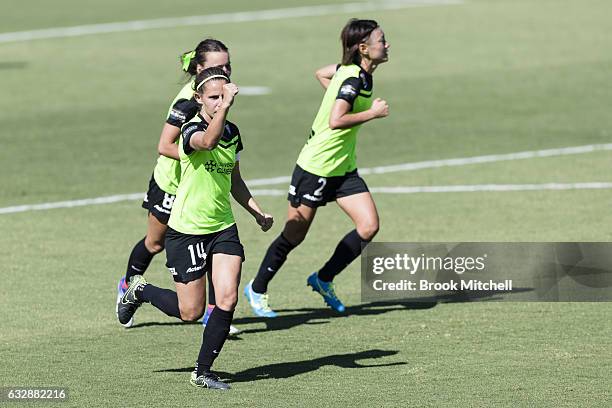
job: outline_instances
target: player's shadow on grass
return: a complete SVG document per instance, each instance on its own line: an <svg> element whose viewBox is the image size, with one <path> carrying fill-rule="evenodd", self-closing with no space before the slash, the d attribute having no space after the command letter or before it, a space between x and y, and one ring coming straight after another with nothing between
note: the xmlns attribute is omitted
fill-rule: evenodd
<svg viewBox="0 0 612 408"><path fill-rule="evenodd" d="M244 329L242 333L247 334L280 330L285 330L305 324L324 324L329 323L329 319L340 318L345 318L351 316L374 316L384 314L390 312L411 309L428 309L436 306L436 302L373 302L369 303L346 307L346 311L342 314L335 312L328 308L318 309L309 308L289 309L280 309L276 311L282 314L275 318L249 317L236 318L232 321L235 325L258 323L266 323L266 328L260 328ZM282 313L298 312L286 315Z"/></svg>
<svg viewBox="0 0 612 408"><path fill-rule="evenodd" d="M337 313L327 308L316 308L278 309L280 316L274 318L252 317L243 317L234 319L232 323L238 325L243 325L257 323L265 323L266 327L254 328L244 328L239 336L231 336L232 340L241 340L240 335L289 329L305 324L327 324L333 318L345 318L351 316L374 316L401 310L415 310L430 309L441 303L458 303L480 301L490 301L497 300L495 291L469 292L458 292L427 298L409 299L398 301L384 301L365 303L347 307L345 313ZM185 322L175 321L173 322L147 322L134 325L132 328L137 328L151 326L166 326L190 324L201 324L197 322ZM515 288L513 292L533 291L531 288Z"/></svg>
<svg viewBox="0 0 612 408"><path fill-rule="evenodd" d="M245 334L287 329L304 324L324 324L328 321L316 321L321 319L342 318L352 315L357 316L361 316L378 315L393 311L409 309L427 309L435 306L436 302L374 302L347 307L345 313L341 314L335 312L327 308L314 309L312 308L288 309L276 310L281 313L290 312L300 312L287 315L281 315L273 319L260 317L244 317L233 319L232 324L241 324L266 323L267 328L255 329L246 329L240 332ZM153 326L167 326L191 324L202 324L199 322L190 322L173 321L169 322L147 322L135 324L131 329Z"/></svg>
<svg viewBox="0 0 612 408"><path fill-rule="evenodd" d="M174 320L176 321L164 322L160 322L154 321L134 324L130 329L142 328L146 327L159 326L166 326L189 325L202 325L201 321L196 321L192 322L188 321L184 321Z"/></svg>
<svg viewBox="0 0 612 408"><path fill-rule="evenodd" d="M339 354L326 356L307 360L270 364L247 369L236 373L216 372L221 378L227 378L229 383L237 383L268 379L284 379L315 371L324 366L334 366L342 368L366 368L385 367L401 365L406 365L408 362L393 362L378 364L365 364L358 362L359 360L370 359L377 359L398 354L398 351L374 349L355 353ZM188 367L153 371L155 372L176 372L185 373L193 371L193 366Z"/></svg>
<svg viewBox="0 0 612 408"><path fill-rule="evenodd" d="M414 299L408 299L400 301L383 301L367 303L347 307L345 313L341 314L333 311L328 308L320 309L305 308L293 309L280 309L276 311L282 314L275 318L247 317L234 319L233 323L237 325L256 323L266 323L266 328L243 329L242 333L246 334L288 329L305 324L327 324L331 318L341 318L351 316L365 316L380 315L385 313L403 310L415 310L430 309L441 303L456 303L497 300L495 291L467 292L458 291L458 292L426 298ZM531 291L531 288L516 288L513 292ZM285 315L283 313L293 313L297 313Z"/></svg>

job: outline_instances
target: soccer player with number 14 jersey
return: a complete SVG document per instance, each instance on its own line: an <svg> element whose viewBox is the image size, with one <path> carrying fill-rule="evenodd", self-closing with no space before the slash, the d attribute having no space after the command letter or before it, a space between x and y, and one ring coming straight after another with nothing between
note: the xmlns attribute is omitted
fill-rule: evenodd
<svg viewBox="0 0 612 408"><path fill-rule="evenodd" d="M181 178L168 225L166 240L167 266L174 279L176 292L149 284L141 275L134 276L120 303L120 314L129 319L143 302L149 303L168 315L187 321L195 321L204 314L206 289L205 278L207 271L211 273L216 297L216 304L207 323L196 365L190 381L192 385L205 388L226 389L230 387L211 371L213 361L218 357L228 335L237 300L241 269L244 253L230 204L230 195L252 215L263 231L269 230L273 222L272 217L262 211L251 195L240 174L239 164L242 139L237 126L225 119L239 89L220 68L207 68L196 77L195 98L203 106L197 116L182 127L179 148Z"/></svg>

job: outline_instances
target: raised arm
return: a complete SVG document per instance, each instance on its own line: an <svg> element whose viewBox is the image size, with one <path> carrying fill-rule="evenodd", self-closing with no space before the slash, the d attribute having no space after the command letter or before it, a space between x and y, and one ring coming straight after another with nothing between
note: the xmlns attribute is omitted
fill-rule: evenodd
<svg viewBox="0 0 612 408"><path fill-rule="evenodd" d="M208 127L205 131L200 131L193 134L189 141L189 145L195 150L211 150L216 147L224 131L226 117L230 108L234 101L234 97L238 92L238 87L232 83L228 83L223 86L222 102L217 110Z"/></svg>

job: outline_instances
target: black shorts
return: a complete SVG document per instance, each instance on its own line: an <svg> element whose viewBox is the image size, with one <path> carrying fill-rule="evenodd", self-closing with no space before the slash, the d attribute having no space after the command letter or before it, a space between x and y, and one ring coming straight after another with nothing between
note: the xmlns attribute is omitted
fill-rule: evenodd
<svg viewBox="0 0 612 408"><path fill-rule="evenodd" d="M209 234L201 235L196 235L184 234L170 228L167 231L165 241L165 247L167 259L166 266L172 275L175 282L185 283L199 279L212 267L212 254L219 253L240 256L244 262L244 250L239 238L236 225L234 224L224 230Z"/></svg>
<svg viewBox="0 0 612 408"><path fill-rule="evenodd" d="M312 208L323 206L328 202L334 201L339 198L369 191L365 181L361 178L356 170L341 176L322 177L308 172L296 165L293 173L289 190L288 199L293 207L298 207L301 203Z"/></svg>
<svg viewBox="0 0 612 408"><path fill-rule="evenodd" d="M149 188L142 203L142 207L146 209L158 219L163 224L167 224L169 219L172 207L176 196L168 193L161 189L152 175L149 184Z"/></svg>

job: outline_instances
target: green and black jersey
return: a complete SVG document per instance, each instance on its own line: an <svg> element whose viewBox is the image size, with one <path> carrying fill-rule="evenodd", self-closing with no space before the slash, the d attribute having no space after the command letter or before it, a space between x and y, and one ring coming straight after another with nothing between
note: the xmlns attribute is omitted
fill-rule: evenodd
<svg viewBox="0 0 612 408"><path fill-rule="evenodd" d="M227 228L235 223L230 202L231 184L231 175L239 154L243 147L239 131L233 123L226 121L223 134L217 146L211 150L196 151L190 145L189 141L196 132L205 131L209 125L199 114L183 126L179 143L180 167L180 180L168 225L173 229L183 234L202 235L217 232Z"/></svg>
<svg viewBox="0 0 612 408"><path fill-rule="evenodd" d="M351 104L351 113L357 113L367 110L371 107L373 83L372 76L357 65L352 64L339 66L327 89L317 115L312 126L311 136L301 151L297 163L301 168L311 173L322 177L341 176L356 169L356 138L360 125L345 129L330 129L329 123L332 107L337 99L342 99Z"/></svg>
<svg viewBox="0 0 612 408"><path fill-rule="evenodd" d="M167 123L180 128L187 122L192 119L199 109L198 104L193 100L194 90L193 91L194 81L192 80L183 87L173 101L169 109L166 122ZM180 166L177 160L161 155L158 158L153 174L155 181L164 192L175 195L177 190L180 178Z"/></svg>

